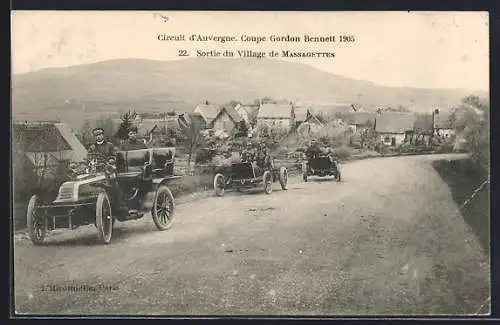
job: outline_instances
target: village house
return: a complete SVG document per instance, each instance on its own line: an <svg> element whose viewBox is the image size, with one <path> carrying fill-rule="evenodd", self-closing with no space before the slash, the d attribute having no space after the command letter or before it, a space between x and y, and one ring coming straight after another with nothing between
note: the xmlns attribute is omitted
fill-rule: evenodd
<svg viewBox="0 0 500 325"><path fill-rule="evenodd" d="M320 112L324 115L330 117L328 118L333 118L343 116L345 116L352 113L357 111L356 110L352 104L346 103L325 103L321 104L316 104L312 107L314 111L319 113Z"/></svg>
<svg viewBox="0 0 500 325"><path fill-rule="evenodd" d="M421 145L430 145L433 133L433 118L432 114L416 114L415 118L413 130L407 134L407 140L410 144Z"/></svg>
<svg viewBox="0 0 500 325"><path fill-rule="evenodd" d="M348 122L349 127L353 132L354 133L358 133L373 127L374 125L376 115L375 113L358 111L359 112L353 112L347 115L349 121Z"/></svg>
<svg viewBox="0 0 500 325"><path fill-rule="evenodd" d="M257 125L266 125L272 127L280 127L286 130L290 130L293 124L292 107L292 103L264 103L260 105L257 116Z"/></svg>
<svg viewBox="0 0 500 325"><path fill-rule="evenodd" d="M401 145L405 140L408 133L411 133L414 127L415 120L415 116L413 113L391 112L384 112L376 117L375 122L375 130L379 136L384 145L393 147Z"/></svg>
<svg viewBox="0 0 500 325"><path fill-rule="evenodd" d="M297 101L292 103L292 119L294 123L293 127L298 127L300 124L305 122L308 117L308 114L312 114L312 112L310 108L309 108L301 102Z"/></svg>
<svg viewBox="0 0 500 325"><path fill-rule="evenodd" d="M60 164L61 162L84 161L87 155L87 151L75 134L67 124L61 122L43 121L41 122L13 122L12 129L12 143L14 154L18 157L25 157L32 166L37 175L43 175L50 178L52 176L49 171Z"/></svg>
<svg viewBox="0 0 500 325"><path fill-rule="evenodd" d="M208 125L217 115L219 111L218 107L212 104L207 101L205 101L205 103L197 105L193 111L193 113L199 114L203 117L205 125Z"/></svg>
<svg viewBox="0 0 500 325"><path fill-rule="evenodd" d="M297 132L300 136L308 136L314 134L318 132L323 128L325 127L325 124L321 121L312 113L308 110L305 118L299 125L298 123Z"/></svg>
<svg viewBox="0 0 500 325"><path fill-rule="evenodd" d="M178 117L169 117L163 118L157 118L151 119L145 118L137 125L138 129L138 138L144 141L148 145L152 144L156 144L159 142L165 142L169 139L164 138L169 130L174 130L174 133L179 131L181 128L180 122Z"/></svg>
<svg viewBox="0 0 500 325"><path fill-rule="evenodd" d="M439 110L440 109L435 109L432 114L434 134L445 138L452 137L455 133L451 112L447 112Z"/></svg>
<svg viewBox="0 0 500 325"><path fill-rule="evenodd" d="M245 122L249 128L251 127L254 119L257 116L260 105L258 104L240 104L235 107L235 109Z"/></svg>
<svg viewBox="0 0 500 325"><path fill-rule="evenodd" d="M239 123L243 121L244 123L244 119L241 116L237 111L233 105L227 105L223 106L216 116L207 126L207 128L225 132L228 133L232 131L237 128ZM240 104L235 105L240 107Z"/></svg>

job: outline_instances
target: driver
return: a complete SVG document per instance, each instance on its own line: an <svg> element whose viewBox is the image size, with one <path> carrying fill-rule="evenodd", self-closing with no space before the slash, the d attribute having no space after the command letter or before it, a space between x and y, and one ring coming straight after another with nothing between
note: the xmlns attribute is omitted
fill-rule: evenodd
<svg viewBox="0 0 500 325"><path fill-rule="evenodd" d="M98 169L102 171L108 159L112 159L116 160L116 149L113 144L105 140L104 135L104 129L99 127L93 129L93 134L96 141L90 146L88 150L87 163L89 163L91 158L97 158Z"/></svg>
<svg viewBox="0 0 500 325"><path fill-rule="evenodd" d="M110 142L106 141L104 137L104 129L99 127L93 129L93 133L95 138L95 142L89 147L88 152L88 156L87 158L88 162L93 158L97 159L97 171L101 172L105 171L106 167L111 165L115 169L116 155L116 149L114 145ZM118 203L119 201L118 208L122 213L128 213L128 208L123 199L123 195L115 178L110 183L112 187L116 190L117 197Z"/></svg>

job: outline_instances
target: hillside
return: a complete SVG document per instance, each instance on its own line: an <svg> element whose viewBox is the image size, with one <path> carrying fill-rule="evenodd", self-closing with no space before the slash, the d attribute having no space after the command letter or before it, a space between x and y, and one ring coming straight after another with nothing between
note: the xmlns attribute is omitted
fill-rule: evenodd
<svg viewBox="0 0 500 325"><path fill-rule="evenodd" d="M388 106L407 106L416 111L428 111L431 106L448 107L456 103L468 93L462 90L444 90L384 87L367 81L355 80L322 71L301 63L293 63L269 59L265 60L247 59L193 59L174 61L157 61L137 59L119 59L84 65L61 68L53 68L12 76L12 89L13 117L21 119L44 119L59 118L74 124L80 122L84 118L110 114L132 107L139 111L162 111L175 109L179 112L192 110L195 104L205 100L216 103L221 103L233 100L248 102L267 96L313 103L348 102L370 107L375 105Z"/></svg>

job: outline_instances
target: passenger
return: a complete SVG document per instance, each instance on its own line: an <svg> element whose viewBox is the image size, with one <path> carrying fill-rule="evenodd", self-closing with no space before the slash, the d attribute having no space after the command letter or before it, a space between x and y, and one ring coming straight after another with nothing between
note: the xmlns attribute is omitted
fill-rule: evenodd
<svg viewBox="0 0 500 325"><path fill-rule="evenodd" d="M125 151L137 150L144 149L148 149L148 148L145 143L142 142L137 140L137 131L138 131L137 127L133 126L129 128L128 137L127 141L122 145L122 150Z"/></svg>

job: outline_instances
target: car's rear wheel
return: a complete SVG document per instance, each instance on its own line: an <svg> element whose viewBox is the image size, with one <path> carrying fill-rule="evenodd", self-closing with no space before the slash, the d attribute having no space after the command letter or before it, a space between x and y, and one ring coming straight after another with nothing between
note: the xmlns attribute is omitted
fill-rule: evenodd
<svg viewBox="0 0 500 325"><path fill-rule="evenodd" d="M273 181L272 175L270 171L265 171L263 175L263 180L264 192L267 194L271 194L272 192L272 179Z"/></svg>
<svg viewBox="0 0 500 325"><path fill-rule="evenodd" d="M107 193L103 191L99 193L96 204L96 226L97 228L99 241L105 244L109 244L111 241L113 226L114 223L112 213L110 201Z"/></svg>
<svg viewBox="0 0 500 325"><path fill-rule="evenodd" d="M153 204L152 213L152 217L155 224L158 229L162 231L167 229L171 227L174 215L175 207L175 203L173 195L167 186L162 185L157 189L155 197Z"/></svg>
<svg viewBox="0 0 500 325"><path fill-rule="evenodd" d="M215 175L214 180L214 192L216 196L223 196L225 192L225 185L226 187L224 176L221 174L219 173Z"/></svg>
<svg viewBox="0 0 500 325"><path fill-rule="evenodd" d="M33 244L38 245L44 242L46 233L45 218L39 216L38 213L37 208L40 204L40 199L37 195L33 195L30 199L27 210L27 226L30 238Z"/></svg>
<svg viewBox="0 0 500 325"><path fill-rule="evenodd" d="M281 166L279 176L279 180L281 187L283 190L287 190L288 178L288 173L286 168Z"/></svg>

